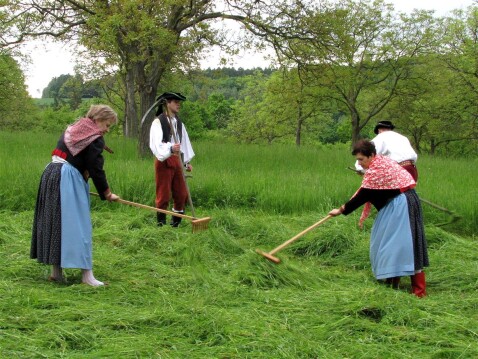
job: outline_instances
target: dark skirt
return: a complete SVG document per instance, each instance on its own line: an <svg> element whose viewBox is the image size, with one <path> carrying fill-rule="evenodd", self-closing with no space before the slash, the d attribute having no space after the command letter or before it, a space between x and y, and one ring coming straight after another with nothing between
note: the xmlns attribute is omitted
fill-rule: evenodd
<svg viewBox="0 0 478 359"><path fill-rule="evenodd" d="M421 270L425 267L429 267L429 261L427 249L427 244L424 231L423 218L422 210L420 200L415 190L409 190L404 193L407 198L408 208L413 242L415 266L415 270Z"/></svg>
<svg viewBox="0 0 478 359"><path fill-rule="evenodd" d="M32 232L31 248L30 257L41 263L53 265L60 265L61 257L61 219L60 184L62 163L50 163L45 169L42 175L37 196Z"/></svg>

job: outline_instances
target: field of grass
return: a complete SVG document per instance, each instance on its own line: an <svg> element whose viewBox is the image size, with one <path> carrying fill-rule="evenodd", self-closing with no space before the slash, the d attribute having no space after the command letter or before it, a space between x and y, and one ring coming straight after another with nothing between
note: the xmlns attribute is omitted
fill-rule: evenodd
<svg viewBox="0 0 478 359"><path fill-rule="evenodd" d="M356 225L359 213L331 219L279 253L282 263L276 266L255 253L255 249L270 250L325 216L329 209L338 206L355 192L361 179L345 168L354 162L346 147L243 146L234 144L207 142L194 143L196 154L193 176L189 181L198 217L212 216L208 231L193 233L189 222L177 229L156 227L154 212L92 198L94 269L97 279L110 282L106 288L93 288L81 285L80 270L66 270L67 284L54 284L46 281L50 269L28 258L34 202L40 176L59 135L0 133L0 254L3 259L0 269L0 357L28 358L474 358L478 357L478 281L476 160L439 159L422 156L419 161L420 180L418 190L423 197L460 215L460 221L444 226L436 226L449 220L449 215L424 204L427 235L431 265L427 272L429 297L419 299L409 294L410 283L407 277L398 291L387 288L375 281L370 270L368 247L371 218L361 230ZM138 159L135 142L106 137L115 154L105 154L107 174L113 191L128 200L151 205L154 197L152 159Z"/></svg>

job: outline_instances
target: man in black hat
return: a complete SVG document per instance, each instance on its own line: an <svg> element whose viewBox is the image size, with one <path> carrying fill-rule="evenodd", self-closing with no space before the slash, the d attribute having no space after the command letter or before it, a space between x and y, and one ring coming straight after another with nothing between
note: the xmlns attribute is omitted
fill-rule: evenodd
<svg viewBox="0 0 478 359"><path fill-rule="evenodd" d="M412 176L416 182L418 179L418 172L415 164L417 160L417 155L410 143L408 138L394 131L393 131L395 127L391 121L379 121L374 129L374 132L377 136L371 140L374 144L376 148L376 153L382 155L389 157L397 162L412 175ZM357 170L364 170L356 163Z"/></svg>
<svg viewBox="0 0 478 359"><path fill-rule="evenodd" d="M183 162L186 171L192 171L192 167L189 163L195 154L192 148L186 128L178 116L180 110L181 102L187 99L181 93L170 92L166 92L157 98L159 104L156 116L151 126L150 133L150 148L155 156L155 172L156 194L155 204L157 208L163 209L167 209L172 195L173 201L173 206L172 211L177 213L184 214L185 205L188 199L188 192L184 178L181 162ZM166 214L162 213L157 213L158 226L162 226L166 224ZM178 227L181 221L180 217L173 216L171 224L174 227Z"/></svg>
<svg viewBox="0 0 478 359"><path fill-rule="evenodd" d="M379 129L386 129L393 130L395 127L392 123L391 121L381 121L379 122L378 122L374 129L374 132L377 136L379 132Z"/></svg>

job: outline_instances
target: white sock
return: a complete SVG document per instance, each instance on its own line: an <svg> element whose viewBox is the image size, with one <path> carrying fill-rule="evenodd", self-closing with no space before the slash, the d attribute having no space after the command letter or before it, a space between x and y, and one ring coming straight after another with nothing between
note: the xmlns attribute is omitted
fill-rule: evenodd
<svg viewBox="0 0 478 359"><path fill-rule="evenodd" d="M104 283L96 279L93 274L93 271L91 270L82 269L82 283L84 283L93 286L100 286L104 285Z"/></svg>
<svg viewBox="0 0 478 359"><path fill-rule="evenodd" d="M56 281L61 281L63 280L63 276L62 269L60 265L52 265L50 278Z"/></svg>

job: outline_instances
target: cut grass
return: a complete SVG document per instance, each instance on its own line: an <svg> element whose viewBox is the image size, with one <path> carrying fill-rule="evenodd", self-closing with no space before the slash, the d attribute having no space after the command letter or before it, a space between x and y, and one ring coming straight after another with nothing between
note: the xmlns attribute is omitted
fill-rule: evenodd
<svg viewBox="0 0 478 359"><path fill-rule="evenodd" d="M409 280L405 277L402 290L392 290L377 283L371 274L368 258L368 230L355 229L356 218L339 217L329 221L298 240L295 245L280 252L282 263L276 266L254 252L256 248L271 249L318 220L316 215L308 214L298 217L272 215L258 211L216 209L207 213L213 218L209 231L192 234L187 223L179 229L155 227L153 213L104 203L92 212L94 224L94 270L97 277L110 283L106 288L93 288L81 285L79 270L66 270L67 284L57 284L46 281L50 269L28 258L32 212L0 211L0 252L5 264L1 267L0 352L3 357L57 357L80 358L117 357L199 358L348 358L477 357L477 290L478 260L473 239L450 235L441 243L434 240L430 253L432 266L427 272L429 296L421 300L409 294ZM441 228L431 237L441 237Z"/></svg>

